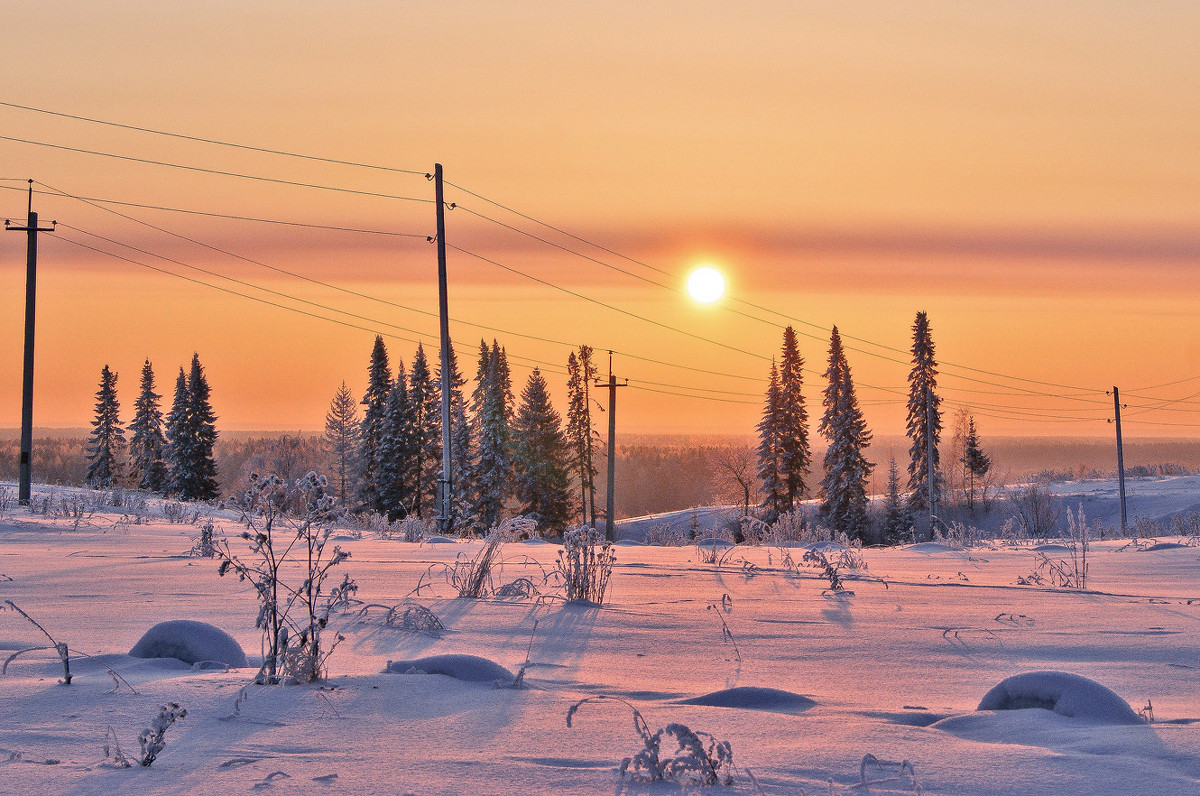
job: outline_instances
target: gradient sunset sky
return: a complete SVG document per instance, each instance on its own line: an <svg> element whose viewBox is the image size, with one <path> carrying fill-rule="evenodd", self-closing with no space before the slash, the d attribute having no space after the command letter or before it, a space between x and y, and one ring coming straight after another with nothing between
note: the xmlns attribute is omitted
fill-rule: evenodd
<svg viewBox="0 0 1200 796"><path fill-rule="evenodd" d="M947 403L972 407L983 435L1111 435L1109 387L1121 386L1127 435L1200 436L1200 4L1188 3L817 3L791 2L291 3L60 3L8 16L1 31L0 216L23 222L26 178L36 179L35 210L61 224L40 242L35 424L50 427L87 425L102 365L116 369L125 419L130 417L142 360L153 361L166 404L178 367L200 352L222 429L318 429L342 379L360 396L375 332L407 363L418 341L437 354L433 185L423 175L442 162L447 180L451 329L465 376L473 376L480 337L498 338L511 356L516 392L540 362L562 410L569 344L616 350L616 373L631 380L617 409L625 432L752 433L784 324L796 326L810 371L805 392L817 417L830 325L839 325L869 423L878 435L902 434L910 326L918 309L930 313ZM25 238L7 231L0 240L0 428L19 425ZM15 108L23 106L175 133L417 172L370 169L230 148ZM706 261L725 271L730 295L703 308L680 293L688 269ZM218 217L235 216L367 230L361 233ZM331 190L210 173L201 168L341 189ZM184 169L75 151L80 149L195 168Z"/></svg>

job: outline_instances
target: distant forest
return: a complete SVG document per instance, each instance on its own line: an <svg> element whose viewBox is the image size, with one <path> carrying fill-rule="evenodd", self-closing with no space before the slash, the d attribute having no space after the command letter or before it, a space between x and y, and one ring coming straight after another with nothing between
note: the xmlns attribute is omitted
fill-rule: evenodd
<svg viewBox="0 0 1200 796"><path fill-rule="evenodd" d="M618 445L616 468L617 495L616 514L620 518L670 511L698 505L741 502L736 485L721 477L715 459L731 451L744 451L750 448L750 440L717 436L685 437L630 435L630 444ZM1106 476L1115 473L1115 443L1100 439L984 437L984 446L993 458L1000 480L1010 482L1034 475L1057 480ZM318 434L252 434L230 431L219 438L215 451L222 494L229 495L242 488L251 472L267 472L295 480L309 470L328 471L327 457ZM1132 477L1200 471L1200 441L1145 438L1125 441L1126 474ZM40 483L82 485L86 467L85 438L77 428L37 437L34 449L34 479ZM880 436L867 454L877 465L873 492L882 492L889 456L894 454L902 470L907 461L907 442L904 438ZM0 480L17 480L18 444L14 430L0 430ZM606 464L599 456L598 504L603 507ZM815 486L823 474L815 470L808 481ZM813 458L820 462L820 450Z"/></svg>

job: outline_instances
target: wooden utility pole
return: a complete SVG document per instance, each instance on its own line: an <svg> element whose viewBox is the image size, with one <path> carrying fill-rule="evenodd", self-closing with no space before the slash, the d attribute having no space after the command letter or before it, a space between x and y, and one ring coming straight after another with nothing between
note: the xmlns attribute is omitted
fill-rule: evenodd
<svg viewBox="0 0 1200 796"><path fill-rule="evenodd" d="M1118 388L1114 385L1112 389L1114 404L1114 418L1116 434L1119 490L1121 525L1122 537L1126 534L1128 529L1126 499L1125 478L1123 460L1123 445L1121 419L1121 407Z"/></svg>
<svg viewBox="0 0 1200 796"><path fill-rule="evenodd" d="M434 175L436 212L440 337L442 470L438 480L438 509L436 521L439 532L444 534L451 530L452 520L451 491L452 475L450 401L450 343L448 319L447 274L445 232L445 211L443 195L443 171L440 163L435 165Z"/></svg>
<svg viewBox="0 0 1200 796"><path fill-rule="evenodd" d="M607 386L609 392L608 415L608 441L607 448L608 452L605 533L606 540L610 542L615 541L614 521L615 503L615 423L616 391L618 387L628 386L628 379L622 384L618 384L612 370L612 351L609 350L609 374L607 383L597 382L597 386Z"/></svg>
<svg viewBox="0 0 1200 796"><path fill-rule="evenodd" d="M15 226L6 218L5 228L12 231L25 231L27 235L27 265L22 402L18 501L19 505L29 505L31 494L32 418L36 290L37 232L53 232L57 222L52 221L50 227L39 227L37 213L32 210L32 179L30 179L27 221L26 226Z"/></svg>

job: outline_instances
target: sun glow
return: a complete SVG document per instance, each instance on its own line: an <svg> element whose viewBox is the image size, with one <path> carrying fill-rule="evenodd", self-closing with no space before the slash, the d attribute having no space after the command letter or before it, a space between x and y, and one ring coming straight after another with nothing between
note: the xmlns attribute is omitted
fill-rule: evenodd
<svg viewBox="0 0 1200 796"><path fill-rule="evenodd" d="M687 290L689 294L695 301L705 304L713 303L721 298L725 289L725 280L720 271L710 265L704 265L694 269L689 275L687 281Z"/></svg>

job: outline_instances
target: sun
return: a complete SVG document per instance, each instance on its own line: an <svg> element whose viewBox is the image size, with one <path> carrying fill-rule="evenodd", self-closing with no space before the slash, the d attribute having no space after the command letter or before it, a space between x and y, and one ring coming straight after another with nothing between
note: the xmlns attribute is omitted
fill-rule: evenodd
<svg viewBox="0 0 1200 796"><path fill-rule="evenodd" d="M725 279L721 272L709 265L703 265L692 270L687 279L687 290L690 296L699 303L708 304L715 302L721 298L725 289Z"/></svg>

